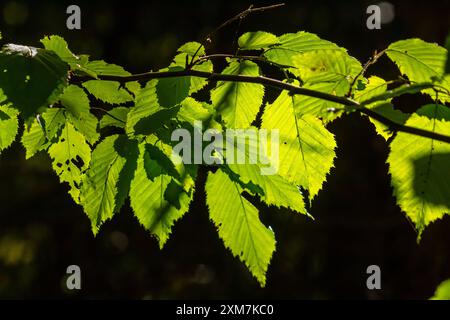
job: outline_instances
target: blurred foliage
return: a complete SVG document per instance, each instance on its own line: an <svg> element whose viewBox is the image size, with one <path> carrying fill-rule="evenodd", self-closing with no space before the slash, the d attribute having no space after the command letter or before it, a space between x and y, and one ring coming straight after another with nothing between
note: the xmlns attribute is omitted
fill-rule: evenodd
<svg viewBox="0 0 450 320"><path fill-rule="evenodd" d="M315 221L274 209L261 217L265 223L278 230L278 249L268 273L269 281L265 289L260 289L238 260L225 253L204 206L204 189L196 190L200 195L192 205L189 213L176 224L173 237L162 252L157 244L137 222L128 208L104 227L95 239L92 235L88 219L72 201L51 169L50 159L42 154L26 162L24 151L18 143L0 156L0 260L0 298L47 298L51 297L164 299L171 298L423 298L431 296L439 282L450 277L450 220L447 216L441 223L430 226L418 246L414 229L407 225L392 196L386 164L387 145L358 115L352 115L345 122L338 120L329 127L337 135L338 159L326 186L313 205ZM82 9L82 31L70 31L65 28L66 8L71 1L32 0L3 0L0 4L0 28L5 42L27 43L39 46L37 40L45 35L60 34L66 38L74 51L129 67L131 73L166 67L178 46L188 41L200 39L225 20L250 5L251 1L198 0L194 1L76 1ZM384 49L389 43L404 38L416 37L443 44L448 31L449 5L447 0L437 0L431 5L426 2L395 1L395 16L393 21L374 32L366 29L366 8L372 1L311 1L288 1L285 8L248 17L241 24L241 32L270 28L270 32L277 34L299 30L311 31L348 49L351 54L363 61L371 55L373 48ZM235 24L216 35L209 49L213 52L234 52L229 46L236 33ZM78 264L82 271L82 290L77 293L65 290L65 270L70 264ZM367 265L378 264L382 271L382 291L368 291L365 286ZM422 106L424 101L402 97L396 103L406 111ZM395 73L395 66L386 59L379 63L386 79ZM272 4L274 1L259 1L257 5ZM268 92L269 100L275 96L275 92Z"/></svg>
<svg viewBox="0 0 450 320"><path fill-rule="evenodd" d="M434 295L431 299L432 300L450 300L450 280L446 280L438 286Z"/></svg>

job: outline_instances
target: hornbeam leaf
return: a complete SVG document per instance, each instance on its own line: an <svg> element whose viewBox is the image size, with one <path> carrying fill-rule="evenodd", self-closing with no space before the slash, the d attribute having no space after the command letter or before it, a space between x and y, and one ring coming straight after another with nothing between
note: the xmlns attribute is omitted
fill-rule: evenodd
<svg viewBox="0 0 450 320"><path fill-rule="evenodd" d="M108 113L104 115L100 121L100 128L104 128L109 126L121 128L125 128L125 126L127 119L128 112L130 111L130 108L124 107L116 107L109 111L108 112Z"/></svg>
<svg viewBox="0 0 450 320"><path fill-rule="evenodd" d="M210 60L202 61L203 62L198 61L200 57L205 55L205 50L204 46L199 43L195 42L189 42L180 47L176 52L180 52L175 57L169 68L177 68L186 69L186 63L195 62L195 64L192 68L193 70L207 72L213 72L213 65ZM185 81L189 83L189 94L193 94L201 89L207 85L207 79L196 77L185 77ZM194 54L196 54L195 59Z"/></svg>
<svg viewBox="0 0 450 320"><path fill-rule="evenodd" d="M91 145L95 144L98 140L100 136L97 131L98 121L94 115L90 113L89 98L82 88L74 85L69 85L61 96L60 99L62 105L66 108L68 117L76 129L78 131L83 134Z"/></svg>
<svg viewBox="0 0 450 320"><path fill-rule="evenodd" d="M298 115L312 115L320 119L325 123L331 122L345 113L346 109L343 105L333 102L313 97L301 95L297 95L293 97L295 109ZM305 88L337 96L344 96L348 91L350 86L347 80L341 80L343 81L331 82L323 82L311 84L305 84L304 87Z"/></svg>
<svg viewBox="0 0 450 320"><path fill-rule="evenodd" d="M238 42L239 48L245 50L256 50L270 47L276 45L280 43L276 36L267 32L257 31L255 32L249 32L245 33L239 37Z"/></svg>
<svg viewBox="0 0 450 320"><path fill-rule="evenodd" d="M31 47L12 44L7 44L0 52L0 87L9 102L12 103L12 106L20 111L22 117L27 119L37 113L39 109L47 106L57 101L58 97L62 92L67 84L67 79L69 66L64 62L53 52L48 50Z"/></svg>
<svg viewBox="0 0 450 320"><path fill-rule="evenodd" d="M361 64L354 58L348 55L345 51L333 50L323 50L319 51L310 51L297 55L292 58L295 69L290 71L301 78L304 83L304 87L315 90L339 96L344 96L348 91L353 80L359 75L362 68ZM298 102L298 114L312 114L323 119L326 122L333 120L341 115L344 111L344 107L339 104L311 97L303 96L296 96L295 98Z"/></svg>
<svg viewBox="0 0 450 320"><path fill-rule="evenodd" d="M382 103L384 102L379 102L373 104L369 106L369 110L370 109L396 123L401 125L406 122L410 115L403 112L399 110L394 108L393 104L388 102ZM374 125L377 133L382 136L387 141L394 133L390 128L384 124L374 119L369 117L369 119Z"/></svg>
<svg viewBox="0 0 450 320"><path fill-rule="evenodd" d="M188 98L184 100L181 104L180 110L177 115L177 119L183 122L184 121L189 123L193 125L195 121L207 121L211 116L213 112L212 108L209 104L199 102L189 96Z"/></svg>
<svg viewBox="0 0 450 320"><path fill-rule="evenodd" d="M350 84L355 77L359 74L362 69L362 67L359 61L353 57L349 56L345 51L333 50L323 50L319 51L310 51L293 56L292 60L296 69L294 73L300 77L303 82L312 84L322 82L336 82L345 81Z"/></svg>
<svg viewBox="0 0 450 320"><path fill-rule="evenodd" d="M255 119L261 105L264 94L264 87L259 84L227 82L218 81L217 85L211 92L211 98L213 106L222 117L228 128L238 128L243 129L248 128ZM222 74L259 76L259 68L255 63L248 61L232 61Z"/></svg>
<svg viewBox="0 0 450 320"><path fill-rule="evenodd" d="M68 46L67 42L60 36L53 35L51 36L45 37L40 41L44 46L46 50L50 50L54 52L65 62L70 65L71 70L78 72L84 73L93 77L96 77L97 74L86 68L86 64L89 62L87 56L81 56L79 57L72 53Z"/></svg>
<svg viewBox="0 0 450 320"><path fill-rule="evenodd" d="M79 203L80 184L81 186L82 175L89 165L91 158L91 150L86 141L83 135L76 131L74 127L69 123L66 124L62 131L58 142L51 145L48 151L49 154L53 160L53 168L58 175L61 182L67 182L70 187L69 193L76 202Z"/></svg>
<svg viewBox="0 0 450 320"><path fill-rule="evenodd" d="M279 46L274 46L265 51L264 55L268 60L281 65L294 66L293 59L297 54L312 51L329 50L342 51L346 52L346 50L329 41L321 39L317 35L307 32L302 31L295 33L288 33L279 37Z"/></svg>
<svg viewBox="0 0 450 320"><path fill-rule="evenodd" d="M134 136L135 132L135 127L138 122L142 119L151 115L158 111L163 109L159 104L156 89L157 83L158 85L158 80L150 80L146 85L139 93L136 97L135 101L135 105L131 108L127 116L126 127L126 133L130 136Z"/></svg>
<svg viewBox="0 0 450 320"><path fill-rule="evenodd" d="M249 130L236 136L227 135L226 152L228 156L230 146L233 150L234 154L242 154L243 156L237 164L236 161L227 161L228 168L237 175L240 182L244 184L242 187L253 186L247 190L255 194L254 187L258 186L260 191L255 191L266 204L278 207L284 207L300 213L306 214L302 193L297 186L278 174L278 170L279 162L275 154L269 154L268 145L272 142L271 137L261 136L259 131L255 128L253 132ZM272 141L276 143L276 148L279 148L278 141ZM235 178L231 175L232 180Z"/></svg>
<svg viewBox="0 0 450 320"><path fill-rule="evenodd" d="M90 80L82 84L93 96L102 101L111 104L120 104L128 102L133 100L133 96L124 88L122 87L120 83L116 81L94 80Z"/></svg>
<svg viewBox="0 0 450 320"><path fill-rule="evenodd" d="M128 140L125 135L114 135L106 138L98 144L92 155L92 164L83 178L80 197L81 203L91 222L93 233L96 235L101 224L107 220L112 218L114 213L118 212L123 204L128 193L130 183L133 177L136 165L138 151L136 142L132 140Z"/></svg>
<svg viewBox="0 0 450 320"><path fill-rule="evenodd" d="M89 69L99 75L106 75L123 76L127 76L131 74L122 67L114 64L111 64L104 62L106 61L100 60L93 60L95 61L91 61L86 64L86 68Z"/></svg>
<svg viewBox="0 0 450 320"><path fill-rule="evenodd" d="M410 115L404 113L399 110L395 109L391 102L389 96L386 100L382 100L372 103L366 104L365 107L370 109L399 124L404 124ZM369 78L364 90L356 91L354 95L355 100L359 102L367 101L375 97L379 97L385 93L387 89L387 85L386 81L376 76L373 76ZM393 135L393 132L384 124L374 119L369 117L369 119L374 125L377 133L387 140Z"/></svg>
<svg viewBox="0 0 450 320"><path fill-rule="evenodd" d="M227 175L219 169L216 173L209 173L205 187L206 191L206 199L210 214L211 219L217 228L220 237L224 242L225 246L231 250L232 254L243 262L258 281L263 288L266 282L266 273L276 245L275 237L273 231L263 225L259 218L257 209L247 200L241 196L242 190L238 183L231 181Z"/></svg>
<svg viewBox="0 0 450 320"><path fill-rule="evenodd" d="M175 106L181 103L184 99L188 97L190 90L191 81L190 77L185 76L181 77L175 77L160 79L156 87L158 98L159 103L162 107L166 108L170 108ZM183 70L183 68L177 66L168 68L167 71L172 71L174 72Z"/></svg>
<svg viewBox="0 0 450 320"><path fill-rule="evenodd" d="M66 122L66 118L64 114L64 109L60 108L49 108L32 122L29 128L25 128L21 141L26 151L26 159L28 159L35 155L39 151L46 150L57 137L59 132Z"/></svg>
<svg viewBox="0 0 450 320"><path fill-rule="evenodd" d="M395 42L390 45L386 51L389 58L396 63L401 72L407 76L411 82L430 82L435 81L441 85L447 90L450 90L450 77L444 77L445 71L445 65L447 57L447 50L434 43L428 43L420 39L408 39ZM441 94L437 97L443 102L450 102L450 94ZM426 89L421 92L428 94L434 99L437 94L431 89Z"/></svg>
<svg viewBox="0 0 450 320"><path fill-rule="evenodd" d="M272 104L267 105L262 120L262 129L279 129L280 142L279 145L279 169L278 173L289 181L301 186L309 191L309 197L311 201L317 194L321 188L330 170L333 166L336 145L334 137L317 118L311 115L296 115L294 108L294 97L291 96L284 90Z"/></svg>
<svg viewBox="0 0 450 320"><path fill-rule="evenodd" d="M14 141L17 135L18 131L18 111L12 108L7 105L0 105L0 153L11 145Z"/></svg>
<svg viewBox="0 0 450 320"><path fill-rule="evenodd" d="M60 96L60 100L62 104L63 104L67 111L77 118L81 116L81 114L89 112L89 99L83 89L77 86L73 85L69 85L64 91L64 93Z"/></svg>
<svg viewBox="0 0 450 320"><path fill-rule="evenodd" d="M173 188L174 178L166 174L164 169L158 165L158 161L153 161L150 165L156 167L150 171L158 173L151 180L148 175L150 169L146 169L145 158L146 153L153 148L146 148L146 143L140 144L140 156L138 162L135 176L131 184L130 195L131 206L140 223L152 234L157 237L161 249L165 245L170 235L173 224L187 212L193 196L193 187L187 192L182 188ZM191 180L189 176L185 176L186 181ZM176 191L169 195L165 192Z"/></svg>
<svg viewBox="0 0 450 320"><path fill-rule="evenodd" d="M449 168L450 158L450 144L424 137L414 136L407 133L399 132L390 145L390 151L388 159L389 169L391 176L391 182L398 205L415 225L420 237L425 227L432 222L450 213L450 172ZM426 105L421 108L406 121L406 125L450 136L450 111L447 107L440 105Z"/></svg>

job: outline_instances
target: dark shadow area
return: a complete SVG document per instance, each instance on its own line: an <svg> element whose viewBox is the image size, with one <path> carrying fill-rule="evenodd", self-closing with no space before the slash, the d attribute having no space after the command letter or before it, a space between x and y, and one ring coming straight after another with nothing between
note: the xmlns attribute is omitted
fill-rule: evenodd
<svg viewBox="0 0 450 320"><path fill-rule="evenodd" d="M414 179L413 186L415 195L423 200L425 204L429 203L434 205L450 207L450 195L444 193L441 191L446 189L450 183L450 153L432 153L414 160L413 162L414 170Z"/></svg>

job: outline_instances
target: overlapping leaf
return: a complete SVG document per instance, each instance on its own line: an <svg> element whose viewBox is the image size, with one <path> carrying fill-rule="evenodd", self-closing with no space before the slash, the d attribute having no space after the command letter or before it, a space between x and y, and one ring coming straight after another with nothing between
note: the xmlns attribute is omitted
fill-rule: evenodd
<svg viewBox="0 0 450 320"><path fill-rule="evenodd" d="M47 106L57 101L58 97L62 92L67 84L67 77L69 69L68 65L64 62L53 52L48 50L31 47L12 44L7 44L0 52L0 67L2 71L0 74L0 87L9 102L12 103L12 106L20 111L22 117L27 119L36 114L38 110Z"/></svg>
<svg viewBox="0 0 450 320"><path fill-rule="evenodd" d="M90 113L89 101L88 97L81 87L70 85L65 90L60 99L61 103L67 111L68 120L73 124L77 131L83 134L91 145L95 144L98 140L100 136L97 130L98 124L98 120L94 115Z"/></svg>
<svg viewBox="0 0 450 320"><path fill-rule="evenodd" d="M428 43L420 39L408 39L396 42L390 45L386 51L387 55L396 63L402 73L406 75L411 82L432 82L434 81L443 86L447 94L440 94L439 99L444 102L450 102L450 96L448 92L450 89L450 78L448 75L444 77L445 71L445 65L448 53L446 49L434 43ZM432 98L436 97L434 90L425 90L422 92L429 94Z"/></svg>
<svg viewBox="0 0 450 320"><path fill-rule="evenodd" d="M14 141L17 135L18 131L18 111L12 108L7 105L0 105L0 153L11 145Z"/></svg>
<svg viewBox="0 0 450 320"><path fill-rule="evenodd" d="M238 42L240 49L247 50L255 50L267 48L279 44L280 42L276 36L267 32L257 31L255 32L249 32L245 33L239 37Z"/></svg>
<svg viewBox="0 0 450 320"><path fill-rule="evenodd" d="M26 159L28 159L35 155L38 151L45 150L49 147L54 140L58 138L58 134L59 132L66 122L66 118L64 114L64 109L60 108L49 108L35 119L28 128L25 128L21 141L26 151Z"/></svg>
<svg viewBox="0 0 450 320"><path fill-rule="evenodd" d="M66 124L62 131L58 142L51 145L48 151L53 160L53 168L58 175L61 182L66 182L69 184L70 188L69 194L71 195L75 202L79 203L79 197L82 175L89 165L91 158L91 150L83 135L76 131L72 124L66 122Z"/></svg>
<svg viewBox="0 0 450 320"><path fill-rule="evenodd" d="M176 177L169 175L173 174L173 170L165 168L171 162L169 155L165 155L166 158L163 163L159 157L162 151L156 146L152 148L148 148L145 142L140 145L140 153L135 176L131 184L130 195L131 205L136 216L141 224L150 232L157 237L161 249L169 238L173 224L187 212L193 196L193 180L189 173L183 170L178 173L181 181L177 181Z"/></svg>
<svg viewBox="0 0 450 320"><path fill-rule="evenodd" d="M211 98L213 106L222 117L228 128L248 128L255 119L261 105L264 94L264 87L259 84L231 82L225 82L219 81L216 86L211 92ZM231 61L228 67L222 72L223 74L257 76L259 75L259 68L255 63L248 61Z"/></svg>
<svg viewBox="0 0 450 320"><path fill-rule="evenodd" d="M107 220L112 218L114 214L119 211L128 194L130 183L134 175L138 153L136 142L128 139L123 135L114 135L106 138L98 144L92 154L92 163L86 174L83 178L81 192L81 203L84 209L91 221L93 233L96 234L101 224Z"/></svg>
<svg viewBox="0 0 450 320"><path fill-rule="evenodd" d="M229 248L235 257L239 257L241 261L245 263L248 268L261 285L264 286L266 282L266 273L276 245L275 237L273 231L263 225L259 218L257 209L247 200L241 194L242 190L238 183L231 181L227 175L220 170L215 173L209 173L206 184L207 203L210 213L210 217L218 229L219 235L222 239L226 247Z"/></svg>
<svg viewBox="0 0 450 320"><path fill-rule="evenodd" d="M309 198L312 199L316 196L326 179L326 177L333 165L336 145L333 134L328 131L318 119L311 115L296 115L294 108L294 98L286 92L282 92L276 100L271 104L267 105L263 116L262 129L279 129L279 135L280 139L279 148L279 174L291 182L301 186L309 191Z"/></svg>
<svg viewBox="0 0 450 320"><path fill-rule="evenodd" d="M398 205L415 225L419 233L419 237L426 226L437 219L442 218L444 214L450 214L450 172L449 168L450 158L450 144L423 137L413 136L407 133L399 132L390 145L391 150L387 161L389 165L389 171L392 177L391 182ZM447 107L439 105L426 105L406 121L407 125L443 134L450 135L450 111Z"/></svg>
<svg viewBox="0 0 450 320"><path fill-rule="evenodd" d="M364 106L389 119L399 124L404 124L408 118L410 116L393 107L389 97L385 100L381 100L373 103L365 104ZM361 102L368 101L373 98L381 95L387 91L387 84L385 80L375 76L371 76L368 80L364 90L356 91L354 97L356 101ZM384 124L374 119L369 117L369 120L373 123L378 134L387 140L393 135L393 132Z"/></svg>
<svg viewBox="0 0 450 320"><path fill-rule="evenodd" d="M292 57L292 61L296 69L292 71L295 74L304 82L304 87L310 89L338 96L345 96L349 90L354 79L359 75L362 68L361 64L354 58L348 55L345 51L339 50L321 50L319 51L309 51ZM333 120L342 114L345 110L344 106L336 103L302 95L296 98L299 114L311 114L322 119L326 122Z"/></svg>
<svg viewBox="0 0 450 320"><path fill-rule="evenodd" d="M290 66L294 67L293 59L296 55L312 51L328 50L339 51L344 51L346 50L329 41L321 39L321 38L314 34L303 31L295 33L288 33L278 37L279 45L272 47L265 51L264 55L268 60L281 65ZM295 68L288 69L295 72Z"/></svg>

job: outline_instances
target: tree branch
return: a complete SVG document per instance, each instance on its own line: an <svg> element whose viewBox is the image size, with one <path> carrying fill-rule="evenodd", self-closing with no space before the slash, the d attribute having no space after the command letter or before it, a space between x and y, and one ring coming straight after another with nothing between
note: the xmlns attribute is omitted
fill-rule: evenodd
<svg viewBox="0 0 450 320"><path fill-rule="evenodd" d="M191 60L188 66L192 66L195 58L203 45L205 48L209 42L210 44L212 35L216 33L223 28L227 26L237 20L241 21L250 14L275 9L286 5L283 3L273 5L261 7L255 7L252 5L247 9L234 16L223 23L215 29L207 34L207 36L201 41L201 45L198 47Z"/></svg>
<svg viewBox="0 0 450 320"><path fill-rule="evenodd" d="M297 94L316 98L327 101L338 103L358 112L366 115L384 124L394 131L398 131L429 138L439 141L450 143L450 136L440 134L418 128L408 126L397 123L386 117L372 110L365 107L369 102L360 103L348 97L335 95L309 89L275 79L262 76L235 75L201 71L190 69L178 71L164 71L143 73L128 76L106 75L99 75L98 79L102 80L115 81L122 83L137 81L146 81L154 79L191 76L208 79L210 81L242 82L260 84L282 90L286 90L293 94ZM81 82L96 79L90 76L74 77L70 80L77 82ZM421 89L434 88L434 84L420 84ZM383 100L386 95L382 95L377 99L370 99L370 103Z"/></svg>

